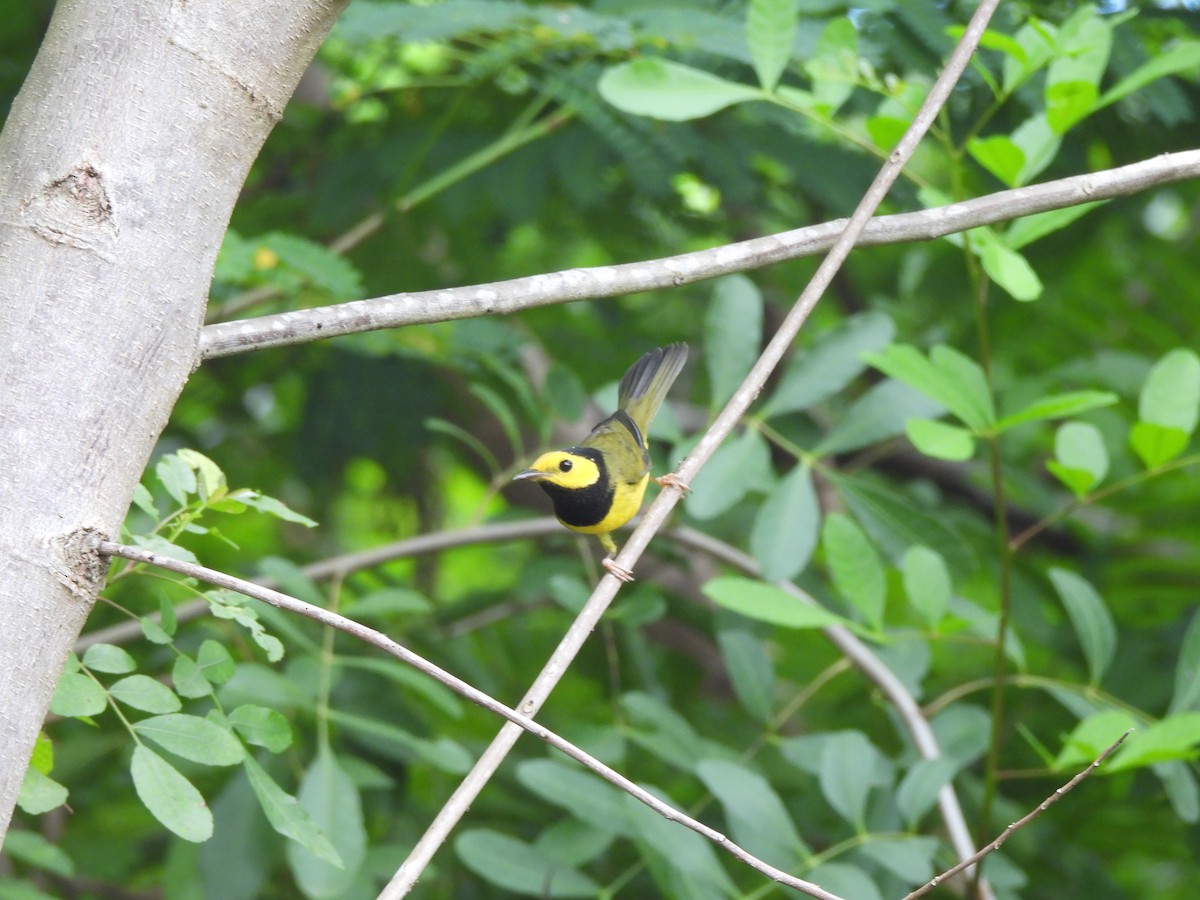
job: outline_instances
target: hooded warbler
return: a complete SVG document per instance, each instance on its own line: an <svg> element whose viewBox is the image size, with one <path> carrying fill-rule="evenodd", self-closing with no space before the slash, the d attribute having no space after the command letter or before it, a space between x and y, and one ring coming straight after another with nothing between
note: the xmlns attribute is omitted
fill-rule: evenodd
<svg viewBox="0 0 1200 900"><path fill-rule="evenodd" d="M649 478L650 459L645 436L651 421L686 361L688 346L682 342L648 352L630 367L619 384L617 412L600 422L579 445L545 453L513 480L533 480L550 496L557 519L572 531L596 535L608 554L601 564L622 581L633 581L632 573L613 562L618 549L610 534L630 520L640 508ZM675 483L664 478L659 483Z"/></svg>

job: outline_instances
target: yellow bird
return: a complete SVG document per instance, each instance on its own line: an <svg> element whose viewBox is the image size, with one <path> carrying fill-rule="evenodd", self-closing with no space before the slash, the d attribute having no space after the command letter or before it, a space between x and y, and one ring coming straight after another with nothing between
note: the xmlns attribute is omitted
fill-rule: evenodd
<svg viewBox="0 0 1200 900"><path fill-rule="evenodd" d="M513 480L533 480L550 496L557 519L572 531L596 535L609 555L601 563L621 581L633 581L632 573L613 562L618 549L610 534L630 520L639 511L649 479L650 460L645 435L651 421L687 359L687 344L678 343L646 353L626 373L619 384L617 412L600 422L579 445L545 453ZM655 480L662 484L676 483L670 475Z"/></svg>

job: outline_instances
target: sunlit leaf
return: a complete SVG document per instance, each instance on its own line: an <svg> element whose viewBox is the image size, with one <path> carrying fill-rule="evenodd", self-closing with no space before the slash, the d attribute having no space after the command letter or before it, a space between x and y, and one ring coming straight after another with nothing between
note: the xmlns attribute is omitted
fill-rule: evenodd
<svg viewBox="0 0 1200 900"><path fill-rule="evenodd" d="M704 593L718 605L752 619L788 628L802 629L821 628L834 624L845 624L845 620L821 607L805 603L779 588L763 582L734 576L715 578L703 586Z"/></svg>
<svg viewBox="0 0 1200 900"><path fill-rule="evenodd" d="M670 121L683 121L705 117L734 104L763 98L762 90L726 80L702 70L671 61L642 56L634 61L619 64L606 70L598 85L600 95L614 106L628 113Z"/></svg>
<svg viewBox="0 0 1200 900"><path fill-rule="evenodd" d="M761 86L768 91L774 88L790 60L798 26L798 20L796 0L751 0L747 13L746 34L755 70Z"/></svg>
<svg viewBox="0 0 1200 900"><path fill-rule="evenodd" d="M927 456L950 461L964 461L973 457L975 450L975 442L973 434L965 428L936 420L924 419L911 419L906 422L905 433L916 449Z"/></svg>

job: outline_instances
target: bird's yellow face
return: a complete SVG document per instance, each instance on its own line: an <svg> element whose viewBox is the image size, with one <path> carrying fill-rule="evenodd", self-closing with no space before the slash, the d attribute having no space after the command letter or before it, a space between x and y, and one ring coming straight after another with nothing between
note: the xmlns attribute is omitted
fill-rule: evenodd
<svg viewBox="0 0 1200 900"><path fill-rule="evenodd" d="M517 479L526 479L555 485L570 490L582 490L597 484L601 478L601 472L596 462L586 456L565 450L556 450L540 455L528 469L516 476Z"/></svg>

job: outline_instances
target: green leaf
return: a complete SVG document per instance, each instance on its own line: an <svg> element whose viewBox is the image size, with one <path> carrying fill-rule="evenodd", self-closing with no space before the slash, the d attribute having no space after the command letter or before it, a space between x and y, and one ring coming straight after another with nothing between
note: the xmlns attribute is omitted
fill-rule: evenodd
<svg viewBox="0 0 1200 900"><path fill-rule="evenodd" d="M1004 417L997 422L995 427L997 431L1003 431L1028 422L1076 415L1086 411L1112 405L1118 402L1119 398L1115 393L1101 391L1086 390L1052 395L1041 398L1018 412Z"/></svg>
<svg viewBox="0 0 1200 900"><path fill-rule="evenodd" d="M711 385L711 406L717 410L726 403L750 370L758 356L762 335L763 306L760 291L748 277L739 274L723 277L716 282L713 299L707 311L705 323L705 361Z"/></svg>
<svg viewBox="0 0 1200 900"><path fill-rule="evenodd" d="M972 432L959 426L929 419L911 419L906 422L905 429L906 434L916 449L925 455L935 458L951 461L964 461L973 457L975 450L975 441Z"/></svg>
<svg viewBox="0 0 1200 900"><path fill-rule="evenodd" d="M1008 136L997 135L986 138L974 138L969 141L967 149L973 159L1008 187L1014 186L1019 173L1025 162L1024 154Z"/></svg>
<svg viewBox="0 0 1200 900"><path fill-rule="evenodd" d="M166 750L185 759L206 765L219 766L234 765L241 762L245 755L242 745L230 731L207 719L191 715L175 713L155 716L134 723L133 728L138 735L150 739Z"/></svg>
<svg viewBox="0 0 1200 900"><path fill-rule="evenodd" d="M230 712L228 719L230 724L242 739L249 744L263 747L273 753L279 753L288 748L293 740L293 733L287 717L277 710L253 704L242 704Z"/></svg>
<svg viewBox="0 0 1200 900"><path fill-rule="evenodd" d="M130 771L138 797L159 822L182 839L193 842L204 842L213 835L212 815L199 791L177 770L161 757L140 743L134 748Z"/></svg>
<svg viewBox="0 0 1200 900"><path fill-rule="evenodd" d="M839 418L832 430L811 450L813 454L819 456L856 450L905 432L909 419L925 419L940 416L946 412L945 407L911 386L889 378L872 387L855 401Z"/></svg>
<svg viewBox="0 0 1200 900"><path fill-rule="evenodd" d="M934 857L939 848L938 838L926 836L907 836L903 837L868 841L861 848L863 854L889 871L910 886L924 884L935 874Z"/></svg>
<svg viewBox="0 0 1200 900"><path fill-rule="evenodd" d="M1151 59L1120 80L1101 96L1095 104L1095 109L1100 109L1118 101L1138 90L1163 77L1187 71L1200 66L1200 41L1188 40L1180 40L1172 46L1155 54Z"/></svg>
<svg viewBox="0 0 1200 900"><path fill-rule="evenodd" d="M225 475L219 467L208 457L194 450L185 448L179 450L176 455L196 472L196 490L201 500L205 502L224 493L227 487Z"/></svg>
<svg viewBox="0 0 1200 900"><path fill-rule="evenodd" d="M622 800L639 848L644 855L656 858L651 865L652 871L657 865L667 869L667 883L663 895L701 899L730 897L738 893L732 881L717 857L712 843L697 833L665 818L627 794ZM682 806L651 786L641 785L677 809Z"/></svg>
<svg viewBox="0 0 1200 900"><path fill-rule="evenodd" d="M1056 49L1053 42L1053 28L1035 19L1032 19L1015 32L1014 39L1021 52L1008 52L1004 62L1003 87L1005 94L1010 94L1020 85L1040 69L1049 63Z"/></svg>
<svg viewBox="0 0 1200 900"><path fill-rule="evenodd" d="M721 805L734 841L754 856L785 866L806 856L809 852L781 798L763 776L738 762L723 760L704 760L697 765L696 774Z"/></svg>
<svg viewBox="0 0 1200 900"><path fill-rule="evenodd" d="M952 593L952 583L950 573L942 556L929 548L917 545L909 548L905 553L902 564L903 585L911 606L918 611L930 626L936 628L946 613Z"/></svg>
<svg viewBox="0 0 1200 900"><path fill-rule="evenodd" d="M869 312L851 317L837 327L817 338L812 346L794 356L784 371L779 383L765 403L762 412L763 417L769 418L806 409L838 393L867 367L866 354L879 351L888 346L894 337L895 329L891 318L880 312Z"/></svg>
<svg viewBox="0 0 1200 900"><path fill-rule="evenodd" d="M1182 640L1176 665L1173 693L1169 710L1172 713L1197 710L1200 706L1200 612L1193 615Z"/></svg>
<svg viewBox="0 0 1200 900"><path fill-rule="evenodd" d="M575 817L598 828L624 835L631 835L622 799L622 793L616 788L592 775L580 771L578 767L549 759L534 759L519 763L516 770L517 780L536 796L568 812Z"/></svg>
<svg viewBox="0 0 1200 900"><path fill-rule="evenodd" d="M1062 569L1052 568L1049 573L1050 579L1063 602L1079 640L1088 664L1091 685L1098 685L1111 663L1116 647L1117 638L1116 629L1110 613L1100 596L1086 580L1072 572Z"/></svg>
<svg viewBox="0 0 1200 900"><path fill-rule="evenodd" d="M910 496L896 492L861 477L850 478L838 475L831 478L847 507L889 558L899 558L913 543L927 546L940 554L956 577L964 578L974 572L978 563L971 546L956 529L946 522L944 517L928 513Z"/></svg>
<svg viewBox="0 0 1200 900"><path fill-rule="evenodd" d="M1064 208L1025 216L1012 222L1003 235L1003 243L1013 250L1019 250L1028 245L1068 226L1076 220L1092 210L1109 201L1094 201Z"/></svg>
<svg viewBox="0 0 1200 900"><path fill-rule="evenodd" d="M1028 184L1050 164L1058 154L1062 140L1061 135L1052 129L1044 113L1040 113L1027 120L1012 133L1012 140L1024 154L1025 163L1016 180L1016 186Z"/></svg>
<svg viewBox="0 0 1200 900"><path fill-rule="evenodd" d="M812 91L816 104L816 111L823 116L831 116L852 94L859 80L858 30L849 17L837 16L830 19L823 30L814 54L805 62L804 67L812 82Z"/></svg>
<svg viewBox="0 0 1200 900"><path fill-rule="evenodd" d="M297 234L278 232L273 232L262 236L259 244L275 254L281 266L289 272L299 276L306 282L328 293L332 298L340 300L354 300L363 297L362 277L348 258Z"/></svg>
<svg viewBox="0 0 1200 900"><path fill-rule="evenodd" d="M940 789L951 780L957 768L954 761L943 757L933 759L922 759L913 764L899 784L896 794L897 808L910 828L916 828L920 821L936 802Z"/></svg>
<svg viewBox="0 0 1200 900"><path fill-rule="evenodd" d="M113 675L122 675L137 668L137 664L132 657L124 650L111 644L92 644L83 655L83 664L95 672L106 672Z"/></svg>
<svg viewBox="0 0 1200 900"><path fill-rule="evenodd" d="M773 90L790 61L799 24L796 0L750 0L747 16L746 36L755 70L761 86L768 91Z"/></svg>
<svg viewBox="0 0 1200 900"><path fill-rule="evenodd" d="M744 710L759 721L765 722L769 720L774 708L775 671L772 659L760 636L751 628L734 625L718 626L716 636L719 649L735 693Z"/></svg>
<svg viewBox="0 0 1200 900"><path fill-rule="evenodd" d="M731 509L757 484L770 472L770 451L765 441L757 431L748 428L741 435L728 440L720 446L691 484L692 490L685 501L686 511L699 520L712 519Z"/></svg>
<svg viewBox="0 0 1200 900"><path fill-rule="evenodd" d="M487 882L507 891L526 896L539 897L595 897L601 893L599 884L575 868L563 865L521 840L487 829L470 829L458 836L454 843L455 852L465 867Z"/></svg>
<svg viewBox="0 0 1200 900"><path fill-rule="evenodd" d="M31 766L26 771L20 790L17 803L21 810L29 815L39 815L62 806L68 798L68 789L37 769Z"/></svg>
<svg viewBox="0 0 1200 900"><path fill-rule="evenodd" d="M868 794L876 781L875 774L883 759L882 755L860 731L847 730L826 735L820 763L819 782L823 796L833 809L860 832L865 831L865 817Z"/></svg>
<svg viewBox="0 0 1200 900"><path fill-rule="evenodd" d="M439 715L454 719L461 719L465 710L462 699L448 688L395 659L344 656L338 659L338 664L345 668L353 668L374 673L389 680L408 696L423 700L436 710Z"/></svg>
<svg viewBox="0 0 1200 900"><path fill-rule="evenodd" d="M147 616L139 618L139 623L144 637L152 643L159 645L167 645L173 642L173 635L165 630L160 622Z"/></svg>
<svg viewBox="0 0 1200 900"><path fill-rule="evenodd" d="M1064 746L1055 760L1054 766L1059 769L1076 767L1082 764L1091 762L1124 733L1132 728L1137 728L1138 724L1129 713L1122 710L1108 710L1090 716L1079 722L1064 742Z"/></svg>
<svg viewBox="0 0 1200 900"><path fill-rule="evenodd" d="M837 896L857 900L883 900L880 891L872 879L862 867L836 862L825 862L815 867L805 874L805 878Z"/></svg>
<svg viewBox="0 0 1200 900"><path fill-rule="evenodd" d="M1047 74L1045 94L1048 121L1056 132L1063 133L1095 110L1099 94L1098 86L1107 66L1112 44L1112 26L1108 20L1097 15L1095 7L1083 6L1060 27L1059 36L1060 40L1059 51L1051 62Z"/></svg>
<svg viewBox="0 0 1200 900"><path fill-rule="evenodd" d="M276 832L302 845L317 857L333 865L341 865L341 859L335 847L313 822L296 798L290 795L279 786L253 757L247 755L242 762L252 789L268 821Z"/></svg>
<svg viewBox="0 0 1200 900"><path fill-rule="evenodd" d="M833 513L826 518L822 531L822 545L834 584L841 596L862 615L867 624L878 631L882 629L886 591L886 581L878 553L865 534L853 520L840 513Z"/></svg>
<svg viewBox="0 0 1200 900"><path fill-rule="evenodd" d="M212 686L195 661L185 654L180 654L176 658L172 668L172 681L178 694L182 697L193 699L208 696L212 693Z"/></svg>
<svg viewBox="0 0 1200 900"><path fill-rule="evenodd" d="M385 720L331 710L329 719L344 726L389 743L392 751L423 762L443 772L455 775L465 774L471 768L472 758L462 745L446 737L430 739L417 736L407 729Z"/></svg>
<svg viewBox="0 0 1200 900"><path fill-rule="evenodd" d="M358 875L366 856L367 836L358 788L341 767L328 747L322 747L313 763L304 774L298 794L299 802L317 828L330 839L341 859L338 865L317 856L300 844L291 841L287 846L288 865L302 891L308 898L343 898Z"/></svg>
<svg viewBox="0 0 1200 900"><path fill-rule="evenodd" d="M202 643L197 656L197 663L200 671L207 680L214 685L221 685L230 679L236 671L236 665L231 656L224 646L215 640L209 639Z"/></svg>
<svg viewBox="0 0 1200 900"><path fill-rule="evenodd" d="M65 672L59 682L49 708L52 713L65 717L82 717L96 715L104 711L107 705L107 698L103 688L88 676L78 672Z"/></svg>
<svg viewBox="0 0 1200 900"><path fill-rule="evenodd" d="M275 498L250 490L242 489L229 496L251 508L283 521L299 524L311 528L319 525L316 521L293 510L281 501Z"/></svg>
<svg viewBox="0 0 1200 900"><path fill-rule="evenodd" d="M1152 368L1141 390L1139 400L1139 421L1181 431L1189 437L1195 429L1200 408L1200 356L1190 349L1177 349L1167 353Z"/></svg>
<svg viewBox="0 0 1200 900"><path fill-rule="evenodd" d="M1147 469L1153 469L1179 456L1189 444L1189 434L1181 429L1163 426L1143 421L1134 424L1130 432L1130 444Z"/></svg>
<svg viewBox="0 0 1200 900"><path fill-rule="evenodd" d="M145 513L153 520L157 521L160 515L151 493L143 484L139 483L135 487L132 499L132 504Z"/></svg>
<svg viewBox="0 0 1200 900"><path fill-rule="evenodd" d="M177 712L182 704L177 694L164 684L146 675L136 674L120 680L111 685L109 689L111 696L121 703L146 712L159 714Z"/></svg>
<svg viewBox="0 0 1200 900"><path fill-rule="evenodd" d="M1098 86L1084 81L1060 82L1046 86L1046 115L1049 126L1056 134L1064 134L1080 121L1088 116L1096 109L1099 96Z"/></svg>
<svg viewBox="0 0 1200 900"><path fill-rule="evenodd" d="M811 469L805 465L798 465L778 484L758 512L750 536L750 547L762 570L763 578L769 581L789 580L802 571L808 563L816 544L820 521L820 511L812 481Z"/></svg>
<svg viewBox="0 0 1200 900"><path fill-rule="evenodd" d="M911 385L940 403L977 433L984 432L993 425L995 418L994 408L983 370L970 358L944 345L934 346L928 359L911 345L895 344L883 351L867 355L867 361L888 376Z"/></svg>
<svg viewBox="0 0 1200 900"><path fill-rule="evenodd" d="M1171 715L1158 722L1134 732L1112 759L1107 768L1113 772L1121 771L1176 759L1194 759L1200 740L1200 712L1185 712Z"/></svg>
<svg viewBox="0 0 1200 900"><path fill-rule="evenodd" d="M711 579L702 588L703 592L718 605L751 619L788 628L801 629L821 628L835 624L847 624L844 619L818 606L808 604L777 587L759 581L733 576Z"/></svg>
<svg viewBox="0 0 1200 900"><path fill-rule="evenodd" d="M643 57L607 69L598 83L599 93L605 100L624 112L670 121L684 121L704 117L735 104L764 98L760 89L728 81L704 71L666 60Z"/></svg>
<svg viewBox="0 0 1200 900"><path fill-rule="evenodd" d="M1078 497L1082 497L1103 479L1107 473L1109 462L1107 451L1099 430L1093 425L1077 422L1064 423L1057 431L1055 439L1055 458L1046 462L1047 468Z"/></svg>
<svg viewBox="0 0 1200 900"><path fill-rule="evenodd" d="M155 469L157 477L172 498L181 506L187 506L189 495L195 494L197 490L195 470L176 454L166 454L158 462Z"/></svg>
<svg viewBox="0 0 1200 900"><path fill-rule="evenodd" d="M990 278L1018 301L1031 301L1039 298L1043 289L1042 283L1024 256L1006 245L998 232L989 227L972 229L969 233L972 248L978 256L985 271Z"/></svg>
<svg viewBox="0 0 1200 900"><path fill-rule="evenodd" d="M35 832L13 827L8 830L3 842L3 852L6 857L68 879L75 875L75 864L71 857L60 847Z"/></svg>

